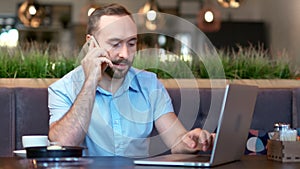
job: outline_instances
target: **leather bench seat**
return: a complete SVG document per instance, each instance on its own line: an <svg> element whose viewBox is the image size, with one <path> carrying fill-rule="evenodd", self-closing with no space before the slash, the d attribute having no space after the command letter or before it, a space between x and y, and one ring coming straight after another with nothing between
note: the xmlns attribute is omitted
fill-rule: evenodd
<svg viewBox="0 0 300 169"><path fill-rule="evenodd" d="M0 156L13 156L13 150L22 149L21 136L31 134L48 134L48 127L49 113L47 104L48 98L47 88L24 88L26 87L6 88L2 87L0 90L0 126ZM251 125L251 129L257 130L272 131L274 122L283 122L292 124L293 127L298 127L299 122L300 98L300 88L276 88L272 89L266 88L260 88L253 117ZM173 88L167 88L168 91L172 99L174 106L175 112L183 122L185 126L189 129L197 127L202 127L209 111L211 111L211 106L212 90L207 88L191 89L187 88L183 89ZM160 142L155 141L151 142L150 154L154 154L161 153L163 149ZM217 93L222 93L223 89L213 90ZM197 100L197 94L201 100ZM155 137L155 130L153 134Z"/></svg>

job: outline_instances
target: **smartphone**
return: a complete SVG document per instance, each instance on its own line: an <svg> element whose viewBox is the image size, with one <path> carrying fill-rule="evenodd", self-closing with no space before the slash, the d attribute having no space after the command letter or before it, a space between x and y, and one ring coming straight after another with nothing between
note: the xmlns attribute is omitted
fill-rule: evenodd
<svg viewBox="0 0 300 169"><path fill-rule="evenodd" d="M90 37L91 38L90 41L93 41L95 43L96 47L99 47L100 49L100 46L98 42L94 37L92 34Z"/></svg>

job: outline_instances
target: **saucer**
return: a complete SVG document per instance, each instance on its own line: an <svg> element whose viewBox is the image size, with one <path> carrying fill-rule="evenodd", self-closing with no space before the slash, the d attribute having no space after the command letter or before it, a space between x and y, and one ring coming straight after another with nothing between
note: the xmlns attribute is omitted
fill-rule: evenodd
<svg viewBox="0 0 300 169"><path fill-rule="evenodd" d="M13 153L18 156L21 157L26 158L26 150L14 150Z"/></svg>

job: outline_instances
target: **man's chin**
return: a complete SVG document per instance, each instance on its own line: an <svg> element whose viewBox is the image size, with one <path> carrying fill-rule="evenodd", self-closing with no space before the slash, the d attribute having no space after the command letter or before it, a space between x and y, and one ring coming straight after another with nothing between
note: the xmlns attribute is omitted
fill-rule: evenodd
<svg viewBox="0 0 300 169"><path fill-rule="evenodd" d="M114 76L110 76L114 79L121 79L125 77L126 75L126 73L116 72L112 75Z"/></svg>
<svg viewBox="0 0 300 169"><path fill-rule="evenodd" d="M105 72L113 79L121 79L125 77L128 71L128 69L126 70L116 70L112 69L109 67L108 67Z"/></svg>

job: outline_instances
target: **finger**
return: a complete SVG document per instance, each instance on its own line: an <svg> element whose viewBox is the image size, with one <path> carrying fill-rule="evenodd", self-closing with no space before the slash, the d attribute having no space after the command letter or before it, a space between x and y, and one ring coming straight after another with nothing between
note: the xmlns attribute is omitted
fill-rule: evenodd
<svg viewBox="0 0 300 169"><path fill-rule="evenodd" d="M199 145L202 145L198 147L202 149L202 151L206 151L212 149L213 144L214 136L208 132L204 130L203 130L200 135L199 140Z"/></svg>
<svg viewBox="0 0 300 169"><path fill-rule="evenodd" d="M199 136L201 132L201 129L199 128L195 128L197 129L194 129L190 131L186 134L189 139L190 140L187 140L185 141L190 144L188 145L192 148L196 148L198 145L198 141L200 136Z"/></svg>
<svg viewBox="0 0 300 169"><path fill-rule="evenodd" d="M211 136L212 134L212 138L213 140L211 141L214 141L216 136L216 133L212 133Z"/></svg>
<svg viewBox="0 0 300 169"><path fill-rule="evenodd" d="M97 41L94 37L95 36L91 36L90 40L91 38L91 42L92 40L93 42L95 46L95 47L100 48L100 46Z"/></svg>
<svg viewBox="0 0 300 169"><path fill-rule="evenodd" d="M197 144L195 140L194 141L193 136L188 133L184 135L182 139L182 143L183 141L188 147L193 149L196 148Z"/></svg>
<svg viewBox="0 0 300 169"><path fill-rule="evenodd" d="M208 138L207 142L208 146L207 144L208 148L212 145L212 136L211 134Z"/></svg>
<svg viewBox="0 0 300 169"><path fill-rule="evenodd" d="M91 39L93 38L90 38L87 43L88 44L88 48L90 52L93 48L95 48L95 45L93 40Z"/></svg>
<svg viewBox="0 0 300 169"><path fill-rule="evenodd" d="M87 57L92 58L104 57L109 58L109 53L103 49L99 48L94 48L90 49L87 55Z"/></svg>
<svg viewBox="0 0 300 169"><path fill-rule="evenodd" d="M111 62L112 61L105 57L100 57L97 59L99 59L101 64L104 63L106 63L108 66L113 67L113 63Z"/></svg>
<svg viewBox="0 0 300 169"><path fill-rule="evenodd" d="M198 142L202 144L205 144L208 140L208 138L210 134L205 130L201 130L200 134L199 135Z"/></svg>

